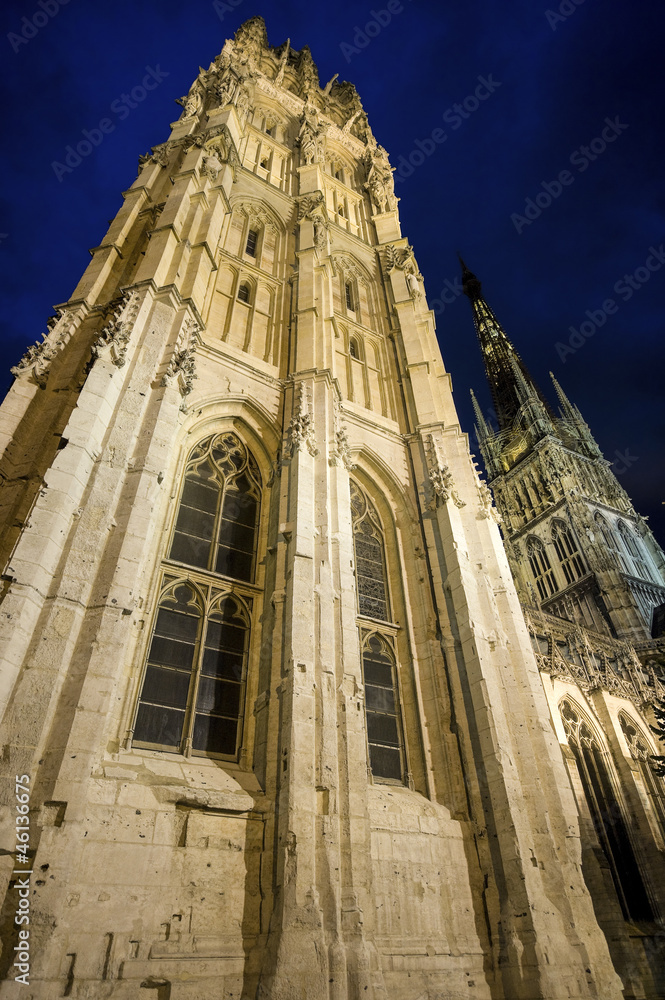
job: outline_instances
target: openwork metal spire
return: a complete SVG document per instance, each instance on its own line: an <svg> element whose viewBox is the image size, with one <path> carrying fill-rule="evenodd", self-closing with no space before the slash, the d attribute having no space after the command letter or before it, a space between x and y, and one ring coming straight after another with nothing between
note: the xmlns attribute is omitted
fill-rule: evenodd
<svg viewBox="0 0 665 1000"><path fill-rule="evenodd" d="M493 312L484 299L480 281L467 267L461 257L463 291L471 302L475 324L500 430L504 430L512 426L516 414L529 397L538 400L545 409L549 417L555 419L550 406L531 376L520 356L507 336Z"/></svg>

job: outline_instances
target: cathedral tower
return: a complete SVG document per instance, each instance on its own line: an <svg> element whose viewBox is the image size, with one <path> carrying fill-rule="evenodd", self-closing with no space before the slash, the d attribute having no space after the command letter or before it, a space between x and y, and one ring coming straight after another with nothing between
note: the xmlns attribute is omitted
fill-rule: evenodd
<svg viewBox="0 0 665 1000"><path fill-rule="evenodd" d="M462 262L463 288L470 301L494 407L495 430L486 420L473 392L477 436L493 494L502 517L502 534L536 654L554 725L561 743L580 811L584 874L628 996L661 996L665 987L658 915L662 913L665 834L665 787L650 761L660 751L649 734L653 701L664 696L665 643L660 637L653 611L665 602L665 556L618 482L581 415L552 376L560 410L556 415L483 297L480 282Z"/></svg>
<svg viewBox="0 0 665 1000"><path fill-rule="evenodd" d="M556 416L483 297L480 282L463 263L463 288L470 301L495 410L497 430L488 425L473 395L477 424L476 431L492 491L503 520L506 547L522 601L558 616L637 644L651 639L654 609L665 602L665 557L645 521L638 514L604 458L578 408L571 404L556 379L551 375L560 409Z"/></svg>
<svg viewBox="0 0 665 1000"><path fill-rule="evenodd" d="M44 339L26 352L0 413L2 604L4 795L12 820L4 844L3 997L22 996L15 957L29 953L27 979L33 1000L56 996L174 1000L419 1000L441 996L486 1000L620 1000L623 991L584 881L577 809L487 489L479 480L455 411L415 255L401 233L388 156L374 138L355 88L334 79L321 87L309 48L269 47L262 19L252 18L195 79L168 138L141 158L138 176L71 298L59 307ZM517 360L515 375L533 433L551 427L553 418ZM616 629L638 627L628 605ZM586 430L569 418L582 449Z"/></svg>

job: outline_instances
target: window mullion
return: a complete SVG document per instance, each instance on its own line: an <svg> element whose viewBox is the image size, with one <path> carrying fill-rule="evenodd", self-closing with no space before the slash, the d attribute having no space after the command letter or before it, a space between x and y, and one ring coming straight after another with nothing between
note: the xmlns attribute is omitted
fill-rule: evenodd
<svg viewBox="0 0 665 1000"><path fill-rule="evenodd" d="M201 669L208 624L208 611L210 600L210 593L203 611L198 638L198 646L192 667L192 673L183 728L183 737L182 752L185 757L190 757L192 753L193 730Z"/></svg>
<svg viewBox="0 0 665 1000"><path fill-rule="evenodd" d="M227 478L223 477L221 486L218 496L218 501L214 524L207 568L209 572L214 572L215 568L222 516L227 487Z"/></svg>

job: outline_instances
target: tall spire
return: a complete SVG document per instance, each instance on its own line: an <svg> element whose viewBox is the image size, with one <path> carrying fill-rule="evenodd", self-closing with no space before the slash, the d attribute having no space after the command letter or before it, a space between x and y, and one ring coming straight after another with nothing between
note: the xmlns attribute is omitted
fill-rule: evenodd
<svg viewBox="0 0 665 1000"><path fill-rule="evenodd" d="M510 428L516 415L528 396L536 399L541 403L549 417L553 419L554 415L550 406L531 376L521 358L483 297L481 283L460 257L463 290L471 302L475 324L500 430Z"/></svg>

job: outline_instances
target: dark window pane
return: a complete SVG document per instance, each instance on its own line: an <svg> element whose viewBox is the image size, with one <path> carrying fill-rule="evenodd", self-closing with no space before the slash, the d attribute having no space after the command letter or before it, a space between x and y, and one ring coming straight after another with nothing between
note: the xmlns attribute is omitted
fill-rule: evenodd
<svg viewBox="0 0 665 1000"><path fill-rule="evenodd" d="M207 541L193 538L176 532L173 541L169 557L175 561L184 563L188 565L202 568L206 568L211 544Z"/></svg>
<svg viewBox="0 0 665 1000"><path fill-rule="evenodd" d="M402 780L401 765L401 755L399 750L385 747L374 746L370 745L370 765L374 777Z"/></svg>
<svg viewBox="0 0 665 1000"><path fill-rule="evenodd" d="M392 668L390 663L382 663L374 661L365 656L363 661L365 682L368 684L374 684L392 688L393 683L392 678Z"/></svg>
<svg viewBox="0 0 665 1000"><path fill-rule="evenodd" d="M396 718L392 716L377 715L368 711L367 716L368 738L369 743L380 743L389 745L399 747L399 740L397 722Z"/></svg>
<svg viewBox="0 0 665 1000"><path fill-rule="evenodd" d="M187 477L183 489L181 502L188 507L215 515L219 493L219 486L215 481L205 481L197 475L197 479ZM205 471L209 475L211 474L209 469L202 467L201 471Z"/></svg>
<svg viewBox="0 0 665 1000"><path fill-rule="evenodd" d="M194 645L155 635L152 641L149 656L149 662L166 666L178 667L185 669L191 668L194 652Z"/></svg>
<svg viewBox="0 0 665 1000"><path fill-rule="evenodd" d="M250 229L247 238L246 251L245 251L248 255L255 256L258 237L258 232Z"/></svg>
<svg viewBox="0 0 665 1000"><path fill-rule="evenodd" d="M366 703L368 711L395 713L395 699L392 687L375 687L370 685L366 685Z"/></svg>
<svg viewBox="0 0 665 1000"><path fill-rule="evenodd" d="M201 676L199 683L196 712L208 714L212 713L237 719L240 711L240 685L207 677Z"/></svg>
<svg viewBox="0 0 665 1000"><path fill-rule="evenodd" d="M233 624L227 621L221 622L211 621L208 626L206 641L207 646L238 652L242 652L244 649L247 630L244 625L237 624Z"/></svg>
<svg viewBox="0 0 665 1000"><path fill-rule="evenodd" d="M134 734L135 741L178 747L181 741L184 712L157 706L140 704Z"/></svg>
<svg viewBox="0 0 665 1000"><path fill-rule="evenodd" d="M236 745L238 725L236 721L220 718L215 716L197 715L195 719L193 738L193 749L198 750L229 755L234 755L236 751Z"/></svg>
<svg viewBox="0 0 665 1000"><path fill-rule="evenodd" d="M170 637L184 641L194 642L196 638L199 618L197 614L185 614L174 611L166 607L161 607L158 613L155 631L161 636Z"/></svg>
<svg viewBox="0 0 665 1000"><path fill-rule="evenodd" d="M176 531L179 533L210 541L212 539L215 515L211 513L193 508L181 503L179 510Z"/></svg>
<svg viewBox="0 0 665 1000"><path fill-rule="evenodd" d="M249 484L245 477L239 477L236 481L237 490L228 490L224 498L223 517L253 528L255 524L258 506L257 499L248 492Z"/></svg>
<svg viewBox="0 0 665 1000"><path fill-rule="evenodd" d="M221 545L218 550L217 559L215 568L217 572L235 579L251 581L252 575L253 554L241 552Z"/></svg>
<svg viewBox="0 0 665 1000"><path fill-rule="evenodd" d="M252 553L254 548L254 528L240 524L236 521L228 520L224 518L221 525L219 541L237 549Z"/></svg>
<svg viewBox="0 0 665 1000"><path fill-rule="evenodd" d="M224 650L205 648L201 673L211 676L222 677L231 680L241 680L243 671L243 658L242 654L228 652Z"/></svg>
<svg viewBox="0 0 665 1000"><path fill-rule="evenodd" d="M186 706L191 676L189 672L165 669L155 666L149 665L147 669L141 698L142 702L149 702L162 706L184 709Z"/></svg>

